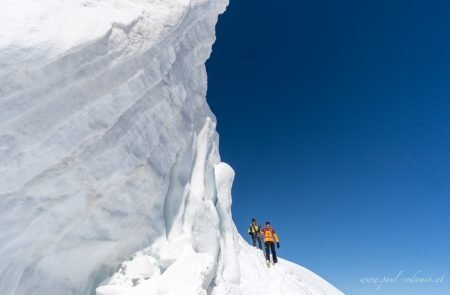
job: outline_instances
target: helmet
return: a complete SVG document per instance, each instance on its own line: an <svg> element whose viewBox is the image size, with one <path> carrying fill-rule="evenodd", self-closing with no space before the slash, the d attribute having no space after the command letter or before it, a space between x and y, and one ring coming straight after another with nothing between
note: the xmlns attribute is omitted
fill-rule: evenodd
<svg viewBox="0 0 450 295"><path fill-rule="evenodd" d="M254 218L252 218L252 222L256 222L256 219Z"/></svg>
<svg viewBox="0 0 450 295"><path fill-rule="evenodd" d="M266 225L270 225L270 221L266 221Z"/></svg>

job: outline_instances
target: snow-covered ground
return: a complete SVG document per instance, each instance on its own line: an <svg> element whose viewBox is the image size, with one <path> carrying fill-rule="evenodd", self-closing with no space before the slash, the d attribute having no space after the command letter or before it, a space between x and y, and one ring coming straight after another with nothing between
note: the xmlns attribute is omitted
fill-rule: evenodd
<svg viewBox="0 0 450 295"><path fill-rule="evenodd" d="M337 289L307 270L283 260L272 269L267 269L261 253L246 244L238 234L231 216L231 189L234 171L220 160L215 118L205 101L207 78L204 63L210 54L218 15L225 10L227 0L1 0L0 7L0 288L2 294L222 294L341 294Z"/></svg>
<svg viewBox="0 0 450 295"><path fill-rule="evenodd" d="M102 286L97 289L97 295L109 295L130 294L134 295L155 294L210 294L214 295L237 294L297 295L330 294L342 294L341 292L312 272L300 266L280 258L278 263L268 268L262 251L248 245L244 240L240 238L238 256L239 266L235 273L238 280L226 287L221 286L220 282L212 281L208 287L203 286L204 278L210 277L210 270L214 264L210 256L189 251L185 251L182 258L177 260L165 273L161 273L156 260L145 254L146 250L136 253L130 260L125 262L118 267L117 273Z"/></svg>

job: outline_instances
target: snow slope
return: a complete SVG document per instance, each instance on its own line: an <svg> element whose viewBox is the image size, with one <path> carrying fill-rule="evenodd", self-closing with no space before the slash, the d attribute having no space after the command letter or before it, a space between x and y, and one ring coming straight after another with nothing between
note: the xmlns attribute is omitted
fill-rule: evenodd
<svg viewBox="0 0 450 295"><path fill-rule="evenodd" d="M220 160L215 118L205 101L207 78L204 63L210 54L218 15L225 10L227 0L1 0L0 5L0 287L2 294L286 294L341 294L338 290L307 270L284 261L272 269L267 269L260 254L239 237L231 217L231 189L234 171ZM269 290L259 284L262 277L271 282Z"/></svg>

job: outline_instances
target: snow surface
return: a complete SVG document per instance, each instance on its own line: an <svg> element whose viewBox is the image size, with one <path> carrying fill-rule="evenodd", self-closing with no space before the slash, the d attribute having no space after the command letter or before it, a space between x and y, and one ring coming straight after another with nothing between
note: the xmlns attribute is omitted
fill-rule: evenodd
<svg viewBox="0 0 450 295"><path fill-rule="evenodd" d="M225 10L227 0L1 0L0 5L0 287L2 294L226 294L342 294L338 290L308 270L282 260L273 269L267 269L261 252L247 245L238 234L231 216L231 189L234 171L220 160L215 118L205 101L207 80L204 63L210 54L218 15Z"/></svg>

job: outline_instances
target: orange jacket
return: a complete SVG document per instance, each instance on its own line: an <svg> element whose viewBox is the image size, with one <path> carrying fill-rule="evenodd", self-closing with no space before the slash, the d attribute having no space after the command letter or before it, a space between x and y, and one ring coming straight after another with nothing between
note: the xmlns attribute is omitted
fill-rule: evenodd
<svg viewBox="0 0 450 295"><path fill-rule="evenodd" d="M276 233L273 229L272 227L268 227L266 226L263 231L264 235L264 241L267 242L274 242L279 243L279 239Z"/></svg>

